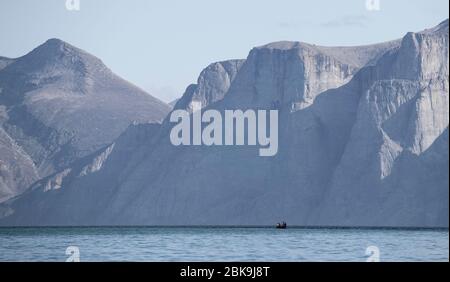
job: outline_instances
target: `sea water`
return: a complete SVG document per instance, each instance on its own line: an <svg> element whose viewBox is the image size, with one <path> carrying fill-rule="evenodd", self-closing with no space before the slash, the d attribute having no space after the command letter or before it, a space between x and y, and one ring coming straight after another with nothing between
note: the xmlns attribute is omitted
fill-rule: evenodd
<svg viewBox="0 0 450 282"><path fill-rule="evenodd" d="M64 227L10 228L1 227L0 232L0 261L62 261L71 260L71 256L76 255L79 261L366 261L375 255L378 261L449 261L449 229L381 229L297 228L277 229L270 227L110 227Z"/></svg>

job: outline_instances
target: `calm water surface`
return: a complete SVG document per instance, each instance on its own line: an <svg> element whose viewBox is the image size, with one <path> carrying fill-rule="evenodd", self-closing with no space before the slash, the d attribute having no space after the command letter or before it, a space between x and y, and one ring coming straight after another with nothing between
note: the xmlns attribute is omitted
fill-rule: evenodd
<svg viewBox="0 0 450 282"><path fill-rule="evenodd" d="M326 229L290 228L283 230L272 228L176 227L71 227L69 228L0 228L0 261L65 261L68 257L66 253L67 246L78 246L81 261L363 261L367 260L366 249L370 246L376 246L379 250L380 261L449 261L449 229L429 230L373 229Z"/></svg>

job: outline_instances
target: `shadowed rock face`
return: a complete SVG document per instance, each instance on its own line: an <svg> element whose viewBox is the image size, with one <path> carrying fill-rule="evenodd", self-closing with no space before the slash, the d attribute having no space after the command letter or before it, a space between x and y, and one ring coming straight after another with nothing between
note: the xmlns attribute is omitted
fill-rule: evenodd
<svg viewBox="0 0 450 282"><path fill-rule="evenodd" d="M2 165L0 169L0 201L16 195L28 187L33 181L69 166L77 160L88 155L109 144L116 138L134 121L145 122L162 120L168 112L170 107L112 73L99 59L58 39L51 39L24 56L13 60L0 57L0 149L8 151L0 156ZM22 158L14 158L18 154Z"/></svg>
<svg viewBox="0 0 450 282"><path fill-rule="evenodd" d="M166 118L161 125L147 124L130 126L115 142L70 168L70 172L63 170L36 184L31 191L2 207L4 218L0 223L5 225L174 224L272 224L281 220L300 225L367 226L448 226L448 20L434 28L417 33L409 33L401 40L376 45L357 47L324 47L295 42L279 42L252 49L246 60L214 63L203 71L196 85L190 86L174 108L188 109L193 100L201 100L205 107L223 111L227 109L271 109L275 101L279 110L279 152L272 158L258 157L257 148L246 146L217 147L197 146L174 147L170 144L169 133L172 126Z"/></svg>

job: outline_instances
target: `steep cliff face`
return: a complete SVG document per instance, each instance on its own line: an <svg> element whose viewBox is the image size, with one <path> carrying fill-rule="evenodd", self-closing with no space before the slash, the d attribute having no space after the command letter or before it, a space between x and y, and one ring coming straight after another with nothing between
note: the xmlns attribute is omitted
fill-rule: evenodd
<svg viewBox="0 0 450 282"><path fill-rule="evenodd" d="M381 225L386 222L402 222L406 225L435 226L448 226L448 148L444 148L443 143L448 142L449 103L448 62L448 20L434 29L416 33L408 33L402 41L400 47L387 54L380 62L361 76L362 83L368 86L363 93L359 102L355 124L341 160L332 178L327 197L317 214L322 214L319 222L327 223L338 222L344 225L352 224L363 225ZM435 155L435 159L428 156Z"/></svg>
<svg viewBox="0 0 450 282"><path fill-rule="evenodd" d="M245 61L222 62L211 65L202 72L197 84L189 87L176 105L175 109L189 109L192 101L201 101L203 106L221 111L228 109L279 109L279 150L276 156L269 158L259 157L257 146L172 146L169 136L172 125L166 117L161 126L148 124L130 127L114 144L97 152L70 174L52 180L59 189L46 191L44 183L36 185L32 191L3 206L5 217L0 223L16 225L121 224L272 224L281 220L300 225L367 226L448 226L448 20L434 28L417 33L409 33L401 40L363 47L324 47L295 42L277 42L253 49Z"/></svg>
<svg viewBox="0 0 450 282"><path fill-rule="evenodd" d="M116 138L134 121L145 122L162 120L169 111L170 107L115 75L97 58L58 39L51 39L24 56L16 59L0 59L0 127L3 132L2 136L7 136L26 158L33 161L30 165L22 161L9 158L7 154L2 154L0 159L7 167L18 166L30 166L37 173L28 173L24 177L16 170L9 169L8 179L18 179L15 183L8 181L0 193L13 196L25 190L30 181L47 176L69 166L77 160L86 156L109 144Z"/></svg>

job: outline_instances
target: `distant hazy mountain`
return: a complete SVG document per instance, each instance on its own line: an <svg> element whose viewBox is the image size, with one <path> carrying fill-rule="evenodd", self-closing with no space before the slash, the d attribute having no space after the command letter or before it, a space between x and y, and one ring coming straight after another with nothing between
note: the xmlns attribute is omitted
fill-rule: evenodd
<svg viewBox="0 0 450 282"><path fill-rule="evenodd" d="M178 98L168 103L169 106L173 108L178 101L180 99Z"/></svg>
<svg viewBox="0 0 450 282"><path fill-rule="evenodd" d="M67 167L77 160L88 155L109 144L116 138L133 122L145 122L162 120L170 110L169 106L153 97L112 73L99 59L58 39L51 39L24 56L16 59L0 58L0 153L0 202L21 192L36 180Z"/></svg>
<svg viewBox="0 0 450 282"><path fill-rule="evenodd" d="M9 58L3 57L0 56L0 70L1 70L7 66L11 63L15 61L14 60Z"/></svg>
<svg viewBox="0 0 450 282"><path fill-rule="evenodd" d="M434 28L416 33L409 33L400 40L376 45L355 47L324 47L298 42L277 42L252 49L245 61L230 61L213 64L204 70L196 84L189 86L174 108L188 108L193 99L203 101L203 106L221 111L225 109L270 109L276 101L279 106L279 152L274 158L259 158L256 147L242 146L172 146L168 136L172 125L167 119L160 125L152 124L132 125L108 147L77 163L36 183L29 192L3 205L0 211L4 217L0 224L12 225L179 224L272 224L281 220L300 225L365 226L448 226L448 121L449 117L448 48L448 20Z"/></svg>

